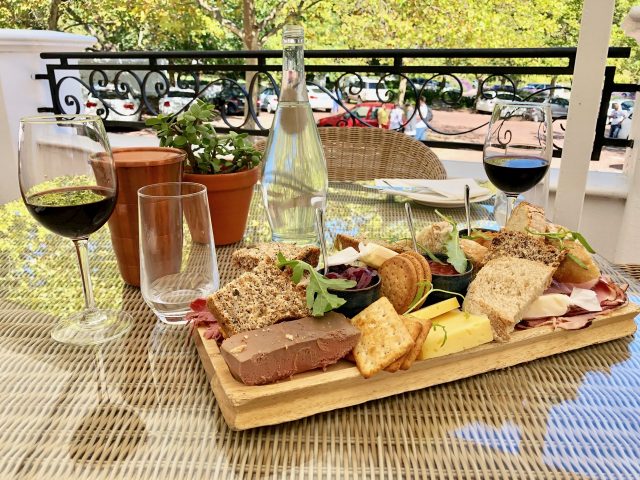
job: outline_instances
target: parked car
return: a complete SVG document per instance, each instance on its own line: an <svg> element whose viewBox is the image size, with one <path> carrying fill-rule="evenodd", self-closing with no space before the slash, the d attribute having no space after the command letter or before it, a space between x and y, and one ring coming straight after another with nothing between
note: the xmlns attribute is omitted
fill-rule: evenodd
<svg viewBox="0 0 640 480"><path fill-rule="evenodd" d="M226 115L240 115L244 113L246 98L242 90L235 84L225 85L220 91L215 93L210 99L211 102L221 113L223 110Z"/></svg>
<svg viewBox="0 0 640 480"><path fill-rule="evenodd" d="M387 90L386 85L383 80L381 83L378 78L364 77L358 78L354 76L349 83L346 92L348 101L355 101L356 103L369 102L379 102L380 98L386 98Z"/></svg>
<svg viewBox="0 0 640 480"><path fill-rule="evenodd" d="M159 99L159 112L163 114L174 114L179 112L191 102L195 97L195 91L191 89L185 89L174 87L170 87L170 88L166 95Z"/></svg>
<svg viewBox="0 0 640 480"><path fill-rule="evenodd" d="M569 100L561 97L539 97L535 96L527 101L539 103L543 105L549 105L551 109L552 118L565 118L568 114L569 104ZM533 121L541 121L541 119L534 116Z"/></svg>
<svg viewBox="0 0 640 480"><path fill-rule="evenodd" d="M306 85L310 105L313 110L318 110L331 111L334 102L330 96L320 88L314 85ZM278 102L278 98L273 88L267 88L260 94L259 99L260 109L265 110L269 113L274 112L277 108Z"/></svg>
<svg viewBox="0 0 640 480"><path fill-rule="evenodd" d="M275 111L277 107L278 101L278 97L276 93L274 88L270 87L266 87L260 94L259 99L260 110L266 110L269 114Z"/></svg>
<svg viewBox="0 0 640 480"><path fill-rule="evenodd" d="M544 90L551 87L551 85L550 84L540 83L529 83L526 85L521 89L520 90L525 93L532 94L542 90ZM542 92L541 95L544 94L548 94L548 92Z"/></svg>
<svg viewBox="0 0 640 480"><path fill-rule="evenodd" d="M114 121L135 122L140 120L140 103L139 99L134 98L130 91L126 94L117 93L113 84L109 84L105 87L94 87L97 95L89 94L85 104L85 114L100 115L105 108L104 105L108 106L108 115L105 120Z"/></svg>
<svg viewBox="0 0 640 480"><path fill-rule="evenodd" d="M631 117L633 113L635 104L635 100L617 99L615 100L610 101L609 105L609 109L612 109L613 104L615 103L619 104L621 109L627 114L627 117Z"/></svg>
<svg viewBox="0 0 640 480"><path fill-rule="evenodd" d="M476 111L484 113L492 113L495 105L498 100L505 103L522 101L521 97L510 92L503 92L485 91L483 94L478 96L476 103Z"/></svg>
<svg viewBox="0 0 640 480"><path fill-rule="evenodd" d="M350 112L367 124L356 120L348 113L343 113L323 118L318 121L318 126L323 127L331 126L346 127L365 127L369 126L378 127L377 113L379 108L384 108L390 111L394 108L393 103L369 102L365 102L356 105Z"/></svg>
<svg viewBox="0 0 640 480"><path fill-rule="evenodd" d="M310 104L312 110L318 110L331 111L334 102L332 98L325 92L320 88L314 85L307 85L307 91Z"/></svg>

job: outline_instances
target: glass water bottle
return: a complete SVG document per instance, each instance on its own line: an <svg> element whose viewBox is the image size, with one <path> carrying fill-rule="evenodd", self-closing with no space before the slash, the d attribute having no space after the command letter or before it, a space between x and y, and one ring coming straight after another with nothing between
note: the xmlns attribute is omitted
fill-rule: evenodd
<svg viewBox="0 0 640 480"><path fill-rule="evenodd" d="M303 45L305 32L301 26L286 25L283 34L283 66L282 83L278 106L265 151L263 163L262 189L263 199L274 241L305 243L315 242L317 238L315 227L315 210L326 206L328 180L326 163L320 139L308 98L305 79Z"/></svg>

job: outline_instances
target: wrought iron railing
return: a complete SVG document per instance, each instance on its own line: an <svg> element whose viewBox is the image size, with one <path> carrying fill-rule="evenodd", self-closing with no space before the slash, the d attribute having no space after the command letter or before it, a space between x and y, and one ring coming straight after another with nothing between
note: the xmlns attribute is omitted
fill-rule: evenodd
<svg viewBox="0 0 640 480"><path fill-rule="evenodd" d="M278 94L281 51L223 51L42 53L41 57L47 61L46 74L37 74L36 78L48 81L53 105L40 108L40 112L73 113L90 110L102 116L107 126L143 128L145 117L167 110L174 114L185 109L196 97L214 103L220 113L220 132L231 130L265 136L269 130L261 123L258 95L265 84ZM550 84L523 92L520 88L522 76L552 77L573 75L576 48L546 48L539 49L330 50L305 51L307 83L319 87L331 100L333 108L343 112L335 125L371 126L376 123L360 116L346 100L371 96L364 74L375 75L374 101L385 102L397 101L403 88L405 98L425 98L431 103L433 118L422 118L428 125L431 134L425 143L435 147L481 149L483 142L453 141L446 139L467 136L484 128L489 122L481 117L478 124L464 128L438 128L437 117L440 111L466 105L471 108L501 92L507 99L540 100L571 89L568 85ZM592 159L598 159L603 146L631 146L630 140L605 136L609 106L613 92L636 92L637 85L615 83L616 66L606 66ZM611 47L607 58L629 58L631 49L625 47ZM554 116L557 131L562 132L566 111L559 110ZM402 128L423 115L418 108L398 128ZM80 85L82 94L74 93L67 87L74 83ZM411 64L418 60L430 59L431 65ZM474 87L466 80L473 75L477 82ZM553 155L559 156L562 148L557 144ZM248 84L240 81L242 74L249 80ZM517 66L524 60L530 64Z"/></svg>

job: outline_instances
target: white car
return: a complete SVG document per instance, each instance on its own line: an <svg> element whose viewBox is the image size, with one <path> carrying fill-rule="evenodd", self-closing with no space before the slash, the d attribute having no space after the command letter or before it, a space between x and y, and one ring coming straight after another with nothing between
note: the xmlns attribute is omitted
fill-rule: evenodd
<svg viewBox="0 0 640 480"><path fill-rule="evenodd" d="M565 98L559 97L534 97L528 100L530 102L540 103L542 105L549 105L551 109L551 114L553 119L558 118L566 118L568 114L569 105L569 101ZM532 115L532 121L541 121L541 119L536 115Z"/></svg>
<svg viewBox="0 0 640 480"><path fill-rule="evenodd" d="M522 98L509 92L493 91L487 91L483 94L479 95L476 102L476 111L486 113L492 113L495 105L498 100L502 103L517 102L522 101Z"/></svg>
<svg viewBox="0 0 640 480"><path fill-rule="evenodd" d="M114 121L135 122L140 120L140 101L129 92L125 95L117 93L113 85L107 85L107 87L95 87L97 97L90 93L85 104L85 114L99 115L109 121ZM103 111L105 109L104 105L108 105L108 114L105 118Z"/></svg>
<svg viewBox="0 0 640 480"><path fill-rule="evenodd" d="M268 87L261 92L259 96L259 104L261 110L265 110L269 113L275 112L277 108L278 101L278 97L276 93L274 88Z"/></svg>
<svg viewBox="0 0 640 480"><path fill-rule="evenodd" d="M167 94L159 99L159 111L160 113L169 115L177 113L183 110L195 97L195 91L191 89L184 89L173 87L170 88Z"/></svg>
<svg viewBox="0 0 640 480"><path fill-rule="evenodd" d="M331 111L334 102L332 98L325 92L320 88L314 85L307 85L307 91L310 104L312 110L318 110Z"/></svg>
<svg viewBox="0 0 640 480"><path fill-rule="evenodd" d="M307 85L307 91L310 104L312 110L320 110L331 111L333 104L332 98L320 88L314 85ZM278 105L278 98L273 88L267 88L259 95L260 109L265 110L269 113L275 112Z"/></svg>
<svg viewBox="0 0 640 480"><path fill-rule="evenodd" d="M357 103L361 103L367 101L378 101L385 100L387 96L387 90L385 82L379 82L379 78L363 77L360 79L353 77L348 84L346 91L347 97L349 101L354 101Z"/></svg>

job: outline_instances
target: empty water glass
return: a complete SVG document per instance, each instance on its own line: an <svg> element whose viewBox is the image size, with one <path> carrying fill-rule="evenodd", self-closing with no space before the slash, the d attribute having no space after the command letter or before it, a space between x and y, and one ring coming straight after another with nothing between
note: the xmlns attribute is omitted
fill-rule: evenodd
<svg viewBox="0 0 640 480"><path fill-rule="evenodd" d="M138 190L140 264L142 297L162 322L169 324L185 324L184 316L190 311L190 304L195 298L206 297L217 290L219 286L219 279L214 240L211 224L206 188L202 184L183 182L173 182L146 186Z"/></svg>

